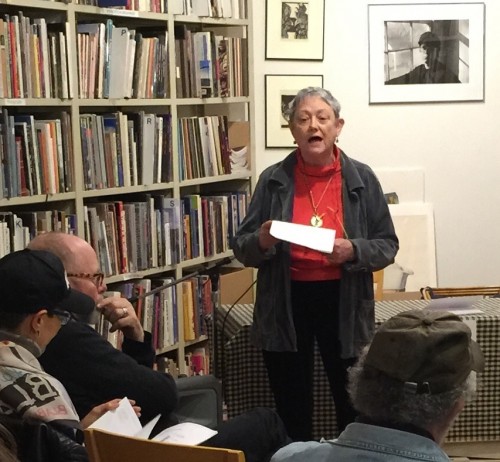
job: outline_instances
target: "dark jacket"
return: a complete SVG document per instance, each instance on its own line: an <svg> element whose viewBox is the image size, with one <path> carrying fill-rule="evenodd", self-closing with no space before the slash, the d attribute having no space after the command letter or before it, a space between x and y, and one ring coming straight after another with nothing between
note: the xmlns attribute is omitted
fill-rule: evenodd
<svg viewBox="0 0 500 462"><path fill-rule="evenodd" d="M424 64L418 66L409 72L400 76L389 80L385 83L390 85L397 84L418 84L441 83L461 83L457 76L453 72L449 71L445 65L439 62L438 62L432 70L426 68Z"/></svg>
<svg viewBox="0 0 500 462"><path fill-rule="evenodd" d="M85 417L95 406L117 398L127 397L134 400L141 408L141 422L145 424L158 414L168 415L177 407L177 388L174 380L170 375L155 371L151 368L153 363L154 353L151 344L151 336L147 332L144 343L124 339L123 352L116 349L92 328L85 324L77 321L72 321L62 328L48 346L39 360L45 371L60 380L68 392L80 417Z"/></svg>
<svg viewBox="0 0 500 462"><path fill-rule="evenodd" d="M383 268L393 262L399 246L388 207L376 176L368 166L352 159L341 153L344 224L348 237L355 249L356 259L343 265L342 270L340 302L340 338L343 358L356 357L361 348L371 340L374 329L374 301L372 272ZM251 341L258 347L271 351L296 351L296 339L292 315L290 281L290 245L286 242L281 242L264 253L259 248L258 237L260 225L268 220L291 221L293 208L294 188L294 169L296 162L295 150L282 161L266 169L260 176L247 214L232 243L235 256L246 266L258 267L257 288Z"/></svg>
<svg viewBox="0 0 500 462"><path fill-rule="evenodd" d="M64 427L56 422L30 421L32 422L25 421L16 416L6 415L0 415L0 422L4 427L10 431L17 445L18 459L22 462L88 462L88 456L85 448L71 437L75 429L70 428L64 429ZM83 442L83 435L80 435Z"/></svg>

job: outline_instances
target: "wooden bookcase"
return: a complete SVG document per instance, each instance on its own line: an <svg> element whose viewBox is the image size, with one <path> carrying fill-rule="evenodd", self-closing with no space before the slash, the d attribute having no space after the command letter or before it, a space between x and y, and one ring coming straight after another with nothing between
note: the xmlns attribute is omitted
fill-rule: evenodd
<svg viewBox="0 0 500 462"><path fill-rule="evenodd" d="M252 2L248 0L246 19L200 17L105 8L44 0L0 0L0 19L5 19L5 15L16 16L21 12L24 17L45 19L48 29L68 34L65 42L68 76L67 98L41 97L0 97L1 123L5 124L5 116L33 115L37 119L58 119L64 111L71 122L70 133L65 133L63 124L62 129L68 149L65 167L71 174L71 181L61 191L12 197L4 191L0 200L0 214L11 212L22 217L33 211L59 211L59 216L74 215L75 233L85 238L87 208L98 202L117 201L129 202L143 200L147 195L164 196L178 200L189 194L214 194L221 191L251 191L255 175L253 156L254 120L254 103L252 75L253 52L252 47ZM105 23L111 19L114 25L131 29L150 30L166 29L168 98L80 98L77 27L81 23ZM171 118L171 132L172 172L171 181L127 186L90 189L84 183L84 158L80 122L81 114L110 114L118 111L126 114L132 119L142 111L152 114L168 114ZM244 37L247 43L246 63L244 67L247 91L244 96L229 97L183 98L177 96L176 80L179 76L176 66L175 30L180 27L193 31L212 31L218 35ZM250 134L249 171L189 179L181 178L178 144L180 135L178 122L181 117L202 117L207 116L227 116L227 120L248 122ZM232 255L231 250L208 256L203 255L168 265L162 265L125 273L116 272L106 277L109 289L113 290L113 285L132 279L165 276L177 279L205 264ZM176 361L181 373L185 373L184 356L189 350L206 341L205 336L189 341L183 339L182 293L177 289L177 314L179 341L157 352ZM2 43L0 43L0 61L2 58ZM4 165L9 163L9 158L3 159Z"/></svg>

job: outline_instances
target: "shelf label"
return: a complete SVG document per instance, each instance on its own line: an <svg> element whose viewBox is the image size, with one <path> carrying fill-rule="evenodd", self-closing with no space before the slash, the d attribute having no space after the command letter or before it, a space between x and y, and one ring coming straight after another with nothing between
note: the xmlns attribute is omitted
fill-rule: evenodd
<svg viewBox="0 0 500 462"><path fill-rule="evenodd" d="M23 98L8 98L4 100L6 106L25 106L26 104L26 100Z"/></svg>
<svg viewBox="0 0 500 462"><path fill-rule="evenodd" d="M139 16L139 12L134 10L125 10L110 8L107 8L103 9L105 14L120 16L137 17Z"/></svg>

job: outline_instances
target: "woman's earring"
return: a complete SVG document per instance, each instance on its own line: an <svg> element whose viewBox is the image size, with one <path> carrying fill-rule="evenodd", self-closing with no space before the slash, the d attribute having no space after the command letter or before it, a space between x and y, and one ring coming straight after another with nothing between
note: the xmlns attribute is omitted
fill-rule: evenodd
<svg viewBox="0 0 500 462"><path fill-rule="evenodd" d="M336 143L338 143L339 139L340 138L336 137L335 142Z"/></svg>

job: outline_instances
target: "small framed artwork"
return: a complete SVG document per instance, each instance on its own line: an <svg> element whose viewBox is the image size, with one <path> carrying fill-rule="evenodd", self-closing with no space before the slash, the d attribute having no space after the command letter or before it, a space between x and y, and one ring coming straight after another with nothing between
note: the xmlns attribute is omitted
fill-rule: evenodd
<svg viewBox="0 0 500 462"><path fill-rule="evenodd" d="M289 1L281 0L266 0L266 59L271 60L323 60L324 54L324 0Z"/></svg>
<svg viewBox="0 0 500 462"><path fill-rule="evenodd" d="M369 51L369 103L424 102L463 101L484 101L484 53L485 31L485 3L438 3L436 4L418 4L368 5Z"/></svg>
<svg viewBox="0 0 500 462"><path fill-rule="evenodd" d="M288 124L290 105L298 91L309 86L318 87L323 87L323 75L265 75L265 130L266 148L283 148L294 147L293 139Z"/></svg>

